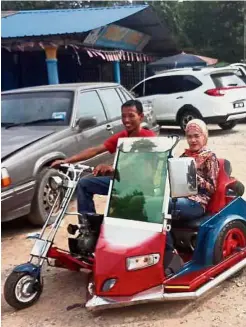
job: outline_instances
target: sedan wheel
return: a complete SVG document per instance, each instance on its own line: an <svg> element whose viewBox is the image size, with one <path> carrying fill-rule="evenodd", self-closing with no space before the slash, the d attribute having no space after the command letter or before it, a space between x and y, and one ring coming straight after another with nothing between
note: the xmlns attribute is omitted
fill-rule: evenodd
<svg viewBox="0 0 246 327"><path fill-rule="evenodd" d="M50 188L49 181L50 177L58 174L57 170L55 169L44 168L39 174L37 178L37 183L34 197L32 202L31 211L28 217L29 220L32 224L41 226L44 224L59 193L59 191L55 191ZM64 193L61 191L60 195L54 209L53 213L49 222L49 225L53 223L59 211L60 206L62 198Z"/></svg>

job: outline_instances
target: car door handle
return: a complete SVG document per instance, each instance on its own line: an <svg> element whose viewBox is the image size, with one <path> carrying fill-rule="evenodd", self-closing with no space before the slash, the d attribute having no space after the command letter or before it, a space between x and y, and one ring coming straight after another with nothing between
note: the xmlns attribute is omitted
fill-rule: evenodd
<svg viewBox="0 0 246 327"><path fill-rule="evenodd" d="M180 96L175 99L183 99L183 96Z"/></svg>

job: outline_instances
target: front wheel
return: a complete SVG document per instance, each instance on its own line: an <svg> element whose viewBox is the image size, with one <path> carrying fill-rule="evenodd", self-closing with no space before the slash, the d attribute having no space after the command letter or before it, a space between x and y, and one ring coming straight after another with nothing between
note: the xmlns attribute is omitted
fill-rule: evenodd
<svg viewBox="0 0 246 327"><path fill-rule="evenodd" d="M230 130L234 128L237 124L238 123L234 121L231 121L227 122L218 124L221 129L224 130Z"/></svg>
<svg viewBox="0 0 246 327"><path fill-rule="evenodd" d="M215 244L213 260L214 264L218 264L218 263L234 254L238 249L246 247L246 225L244 224L240 221L232 221L225 225L225 226L221 231L218 236L217 240Z"/></svg>
<svg viewBox="0 0 246 327"><path fill-rule="evenodd" d="M42 285L38 279L36 279L27 272L12 272L8 277L5 283L4 288L4 297L7 303L14 308L20 310L29 307L35 303L39 298L42 292Z"/></svg>

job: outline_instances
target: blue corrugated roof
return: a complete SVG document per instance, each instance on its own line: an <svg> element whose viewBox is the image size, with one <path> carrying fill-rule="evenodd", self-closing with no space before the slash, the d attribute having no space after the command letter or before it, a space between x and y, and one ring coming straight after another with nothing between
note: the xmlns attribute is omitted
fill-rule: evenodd
<svg viewBox="0 0 246 327"><path fill-rule="evenodd" d="M55 10L22 11L15 14L1 18L2 38L33 36L47 35L80 33L89 31L96 28L115 22L132 15L148 7L148 5L137 5L133 6L106 7L92 8L73 9Z"/></svg>

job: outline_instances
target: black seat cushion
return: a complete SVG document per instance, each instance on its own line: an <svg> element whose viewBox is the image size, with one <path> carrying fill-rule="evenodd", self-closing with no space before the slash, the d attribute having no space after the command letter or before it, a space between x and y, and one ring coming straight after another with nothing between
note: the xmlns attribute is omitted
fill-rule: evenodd
<svg viewBox="0 0 246 327"><path fill-rule="evenodd" d="M188 228L189 229L198 229L201 224L208 220L211 216L212 215L206 214L202 216L194 219L172 219L172 228L184 229Z"/></svg>

